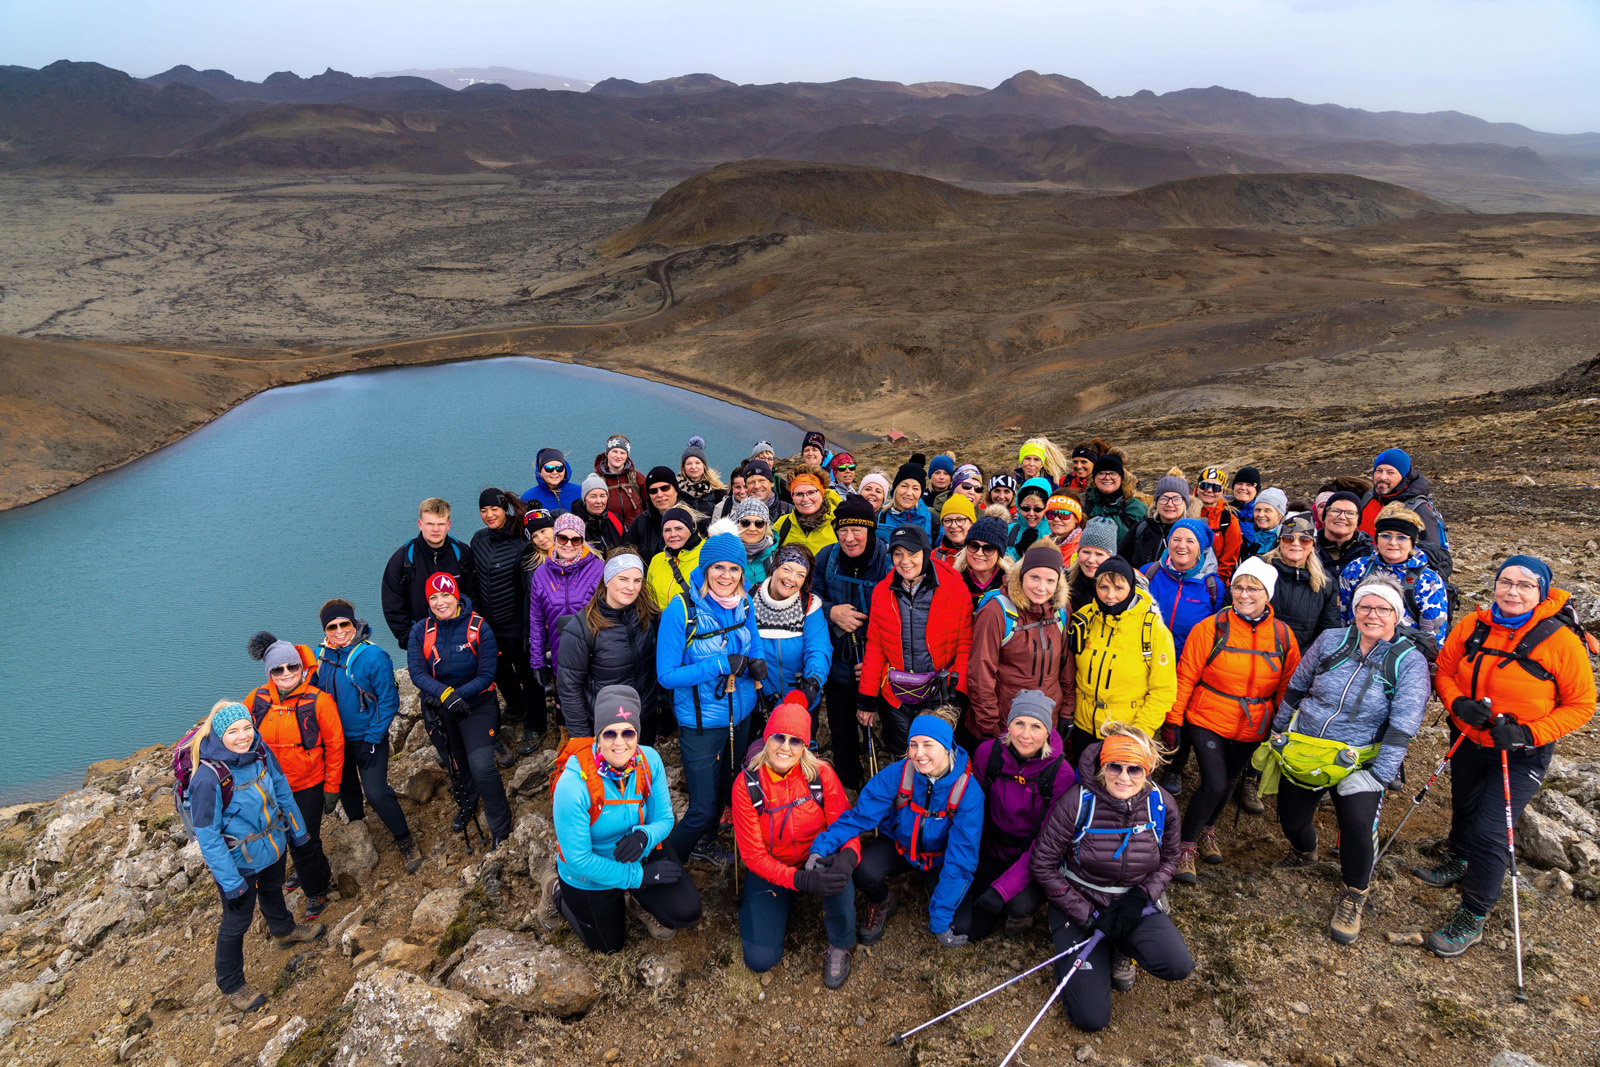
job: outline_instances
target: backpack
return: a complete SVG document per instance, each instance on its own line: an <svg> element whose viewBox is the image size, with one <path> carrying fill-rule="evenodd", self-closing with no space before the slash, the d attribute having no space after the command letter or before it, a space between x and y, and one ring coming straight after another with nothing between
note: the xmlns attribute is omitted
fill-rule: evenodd
<svg viewBox="0 0 1600 1067"><path fill-rule="evenodd" d="M1445 522L1441 514L1431 498L1422 495L1406 501L1407 507L1421 515L1430 514L1436 523L1439 539L1437 544L1430 542L1419 542L1417 547L1421 548L1428 557L1430 566L1446 579L1453 571L1453 558L1449 545ZM1452 612L1455 604L1452 600Z"/></svg>
<svg viewBox="0 0 1600 1067"><path fill-rule="evenodd" d="M191 763L190 746L201 725L197 724L185 733L175 746L172 759L172 771L174 779L173 796L175 811L189 841L197 840L193 820L190 787L194 774L201 765L210 768L218 780L220 793L219 816L230 805L233 794L233 780L230 768L223 762L201 756L197 763Z"/></svg>
<svg viewBox="0 0 1600 1067"><path fill-rule="evenodd" d="M424 660L429 662L430 673L436 673L437 666L441 659L437 649L437 619L430 615L425 626L422 654ZM478 653L482 626L484 620L474 611L469 617L467 642L474 654Z"/></svg>
<svg viewBox="0 0 1600 1067"><path fill-rule="evenodd" d="M936 859L943 856L943 850L936 852L919 852L921 823L924 818L943 820L950 818L959 808L972 776L970 765L964 769L961 776L950 789L944 808L930 812L915 801L912 790L916 772L914 765L908 759L903 761L903 769L893 807L898 810L909 806L915 814L911 835L911 845L909 851L896 840L895 848L908 862L924 871L932 870Z"/></svg>
<svg viewBox="0 0 1600 1067"><path fill-rule="evenodd" d="M1074 858L1077 857L1079 844L1087 834L1123 834L1123 842L1111 858L1120 859L1128 847L1134 835L1148 830L1154 834L1158 848L1164 836L1165 820L1165 804L1159 787L1151 787L1147 794L1147 814L1146 821L1133 827L1123 829L1093 828L1092 823L1097 801L1096 794L1079 784L1079 804L1073 840Z"/></svg>
<svg viewBox="0 0 1600 1067"><path fill-rule="evenodd" d="M996 600L1001 604L1004 621L1004 628L1001 646L1005 645L1013 635L1015 625L1020 613L1015 603L1000 590L991 590L981 596L975 609L974 614L992 600ZM1070 625L1071 613L1065 607L1056 609L1055 623L1059 630L1064 634ZM1023 626L1023 629L1035 629L1043 626L1047 620Z"/></svg>
<svg viewBox="0 0 1600 1067"><path fill-rule="evenodd" d="M1426 651L1418 644L1409 627L1397 627L1396 634L1397 639L1385 653L1378 673L1382 682L1386 698L1392 702L1397 688L1398 665L1406 655L1414 651L1427 655ZM1313 671L1312 680L1337 666L1350 656L1359 646L1359 633L1354 626L1346 627L1344 638L1334 651L1319 661ZM1285 697L1285 703L1297 706L1303 693L1296 697L1292 692Z"/></svg>
<svg viewBox="0 0 1600 1067"><path fill-rule="evenodd" d="M269 681L267 685L256 690L252 697L250 709L253 724L258 730L268 710L275 706L287 707L294 713L300 732L302 749L308 751L320 747L320 726L316 714L316 699L319 694L315 691L305 691L291 698L293 703L271 699L273 684Z"/></svg>
<svg viewBox="0 0 1600 1067"><path fill-rule="evenodd" d="M1214 608L1222 602L1223 591L1217 574L1213 571L1206 574L1204 580L1208 598ZM1157 569L1162 565L1157 561L1146 565L1137 572L1145 578L1147 585Z"/></svg>
<svg viewBox="0 0 1600 1067"><path fill-rule="evenodd" d="M634 775L640 795L636 798L606 799L603 779L599 772L594 753L594 738L575 738L568 745L572 749L568 754L578 760L578 771L589 793L589 821L591 826L597 821L606 806L638 804L640 826L646 822L645 807L650 795L651 774L647 763L641 753ZM551 780L551 792L554 797L555 787L566 767L567 758L559 758ZM573 745L573 742L587 742L580 747Z"/></svg>
<svg viewBox="0 0 1600 1067"><path fill-rule="evenodd" d="M808 799L825 812L824 790L820 775L817 779L807 781L809 795L790 801L774 810L768 811L763 789L760 783L758 770L754 770L746 766L741 771L742 778L751 803L757 817L766 814L776 819L780 812L784 813L784 823L788 822L788 812Z"/></svg>
<svg viewBox="0 0 1600 1067"><path fill-rule="evenodd" d="M1534 678L1556 684L1556 676L1532 657L1532 651L1562 629L1571 630L1578 638L1587 653L1591 655L1600 654L1600 641L1585 631L1570 601L1560 611L1541 621L1528 631L1510 652L1496 649L1483 649L1484 644L1491 632L1490 624L1478 619L1465 643L1463 659L1471 660L1480 654L1498 657L1503 661L1498 666L1501 670L1515 662Z"/></svg>
<svg viewBox="0 0 1600 1067"><path fill-rule="evenodd" d="M991 783L1006 778L1031 789L1043 803L1044 807L1048 809L1053 799L1055 782L1064 761L1060 760L1053 760L1035 777L1029 778L1019 775L1002 775L1005 742L997 739L992 746L986 762L986 776Z"/></svg>
<svg viewBox="0 0 1600 1067"><path fill-rule="evenodd" d="M415 538L408 542L400 576L400 584L402 588L409 588L414 568ZM462 559L459 542L455 539L447 536L446 540L458 565Z"/></svg>
<svg viewBox="0 0 1600 1067"><path fill-rule="evenodd" d="M378 700L376 693L368 690L355 681L351 668L361 651L372 646L372 642L368 639L359 642L350 648L350 653L343 665L336 669L342 670L351 686L357 691L360 710L364 715ZM320 669L322 661L319 656L318 665ZM334 653L336 658L337 650L327 649ZM323 648L329 647L323 644Z"/></svg>

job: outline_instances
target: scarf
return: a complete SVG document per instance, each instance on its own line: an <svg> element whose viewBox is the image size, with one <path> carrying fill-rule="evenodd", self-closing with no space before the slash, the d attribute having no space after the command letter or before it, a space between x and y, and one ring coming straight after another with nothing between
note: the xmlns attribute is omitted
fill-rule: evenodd
<svg viewBox="0 0 1600 1067"><path fill-rule="evenodd" d="M747 561L754 562L768 550L774 543L771 524L770 522L761 541L753 545L745 542L745 547L747 554Z"/></svg>
<svg viewBox="0 0 1600 1067"><path fill-rule="evenodd" d="M833 508L825 501L823 506L810 516L803 515L796 510L793 515L802 531L809 534L821 528L830 522Z"/></svg>
<svg viewBox="0 0 1600 1067"><path fill-rule="evenodd" d="M772 598L768 590L769 583L762 582L752 600L752 605L760 631L777 630L793 633L801 633L804 624L805 610L799 590L789 597L781 600Z"/></svg>
<svg viewBox="0 0 1600 1067"><path fill-rule="evenodd" d="M1491 612L1493 621L1497 624L1513 631L1518 629L1529 621L1535 609L1531 609L1525 613L1515 616L1507 616L1503 614L1501 609L1497 603L1492 606Z"/></svg>
<svg viewBox="0 0 1600 1067"><path fill-rule="evenodd" d="M735 610L744 598L744 593L738 593L725 597L714 592L707 587L704 594L715 603L728 610Z"/></svg>
<svg viewBox="0 0 1600 1067"><path fill-rule="evenodd" d="M596 754L596 766L599 773L602 777L616 783L621 791L625 792L625 784L628 777L637 772L640 758L640 753L636 750L635 754L623 768L619 769L613 767L603 757Z"/></svg>
<svg viewBox="0 0 1600 1067"><path fill-rule="evenodd" d="M704 479L692 481L680 474L676 480L680 495L698 499L708 496L713 490L708 480Z"/></svg>
<svg viewBox="0 0 1600 1067"><path fill-rule="evenodd" d="M1124 613L1133 602L1137 594L1137 584L1132 584L1128 594L1122 601L1115 604L1108 605L1096 595L1096 602L1104 614L1113 617L1117 617Z"/></svg>

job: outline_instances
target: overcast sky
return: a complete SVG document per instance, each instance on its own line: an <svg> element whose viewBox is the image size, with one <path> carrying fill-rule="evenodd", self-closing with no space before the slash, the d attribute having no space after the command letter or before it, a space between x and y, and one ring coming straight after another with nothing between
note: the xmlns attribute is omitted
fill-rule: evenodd
<svg viewBox="0 0 1600 1067"><path fill-rule="evenodd" d="M285 68L307 76L329 67L358 74L394 69L498 65L589 80L615 76L644 80L705 70L742 83L865 77L905 81L944 80L991 86L1023 68L1078 77L1110 96L1217 84L1262 95L1385 110L1454 110L1556 132L1600 131L1600 0L863 0L590 0L232 0L0 0L0 62L37 67L62 58L97 61L145 77L179 63L221 68L253 81Z"/></svg>

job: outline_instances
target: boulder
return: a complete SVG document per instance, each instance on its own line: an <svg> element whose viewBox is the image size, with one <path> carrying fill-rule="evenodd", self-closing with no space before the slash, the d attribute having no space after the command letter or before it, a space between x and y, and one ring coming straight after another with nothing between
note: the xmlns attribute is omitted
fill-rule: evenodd
<svg viewBox="0 0 1600 1067"><path fill-rule="evenodd" d="M1600 823L1579 803L1561 792L1553 790L1541 790L1534 798L1530 806L1543 815L1559 821L1586 838L1593 839L1600 836Z"/></svg>
<svg viewBox="0 0 1600 1067"><path fill-rule="evenodd" d="M508 789L514 795L528 797L544 792L549 776L551 762L540 753L519 762L514 771Z"/></svg>
<svg viewBox="0 0 1600 1067"><path fill-rule="evenodd" d="M341 893L353 897L360 887L371 883L379 858L364 819L346 824L324 825L323 846L335 881Z"/></svg>
<svg viewBox="0 0 1600 1067"><path fill-rule="evenodd" d="M15 914L24 911L38 899L39 882L36 871L36 863L13 868L0 875L0 914Z"/></svg>
<svg viewBox="0 0 1600 1067"><path fill-rule="evenodd" d="M429 986L416 976L394 968L377 967L348 989L342 1004L351 1009L349 1025L333 1057L333 1067L446 1067L463 1062L477 1037L482 1003L458 992Z"/></svg>
<svg viewBox="0 0 1600 1067"><path fill-rule="evenodd" d="M114 861L111 872L112 881L134 888L153 889L164 884L176 874L182 871L182 864L177 849L168 849L160 851L147 851Z"/></svg>
<svg viewBox="0 0 1600 1067"><path fill-rule="evenodd" d="M1578 873L1600 874L1600 846L1591 840L1581 838L1568 844L1568 855L1573 863L1573 870Z"/></svg>
<svg viewBox="0 0 1600 1067"><path fill-rule="evenodd" d="M425 946L412 943L400 938L394 938L385 942L379 953L379 963L417 973L424 971L438 956Z"/></svg>
<svg viewBox="0 0 1600 1067"><path fill-rule="evenodd" d="M178 859L191 882L203 872L208 870L197 840L188 840L180 849L178 853Z"/></svg>
<svg viewBox="0 0 1600 1067"><path fill-rule="evenodd" d="M42 1005L46 992L45 987L35 982L14 982L6 989L0 992L0 1023L19 1021L29 1016Z"/></svg>
<svg viewBox="0 0 1600 1067"><path fill-rule="evenodd" d="M1541 1067L1540 1063L1528 1055L1510 1050L1503 1050L1490 1060L1487 1067Z"/></svg>
<svg viewBox="0 0 1600 1067"><path fill-rule="evenodd" d="M430 892L422 899L414 910L411 919L411 930L415 933L428 936L442 936L459 911L461 900L466 890L459 888L442 888Z"/></svg>
<svg viewBox="0 0 1600 1067"><path fill-rule="evenodd" d="M1516 841L1519 854L1531 865L1549 869L1570 869L1571 863L1568 854L1568 846L1580 839L1578 834L1563 823L1540 814L1530 806L1523 812L1516 829Z"/></svg>
<svg viewBox="0 0 1600 1067"><path fill-rule="evenodd" d="M652 989L661 989L677 981L682 971L681 963L674 958L670 958L658 953L647 953L638 960L637 971L641 980L646 987Z"/></svg>
<svg viewBox="0 0 1600 1067"><path fill-rule="evenodd" d="M358 957L362 952L374 950L378 947L378 934L374 927L363 924L357 924L346 929L337 936L342 954L348 957Z"/></svg>
<svg viewBox="0 0 1600 1067"><path fill-rule="evenodd" d="M420 804L430 802L437 790L449 780L444 770L439 766L430 749L419 753L398 768L399 773L391 776L396 783L396 792L400 796Z"/></svg>
<svg viewBox="0 0 1600 1067"><path fill-rule="evenodd" d="M98 789L84 789L63 795L57 803L61 814L48 824L36 847L36 856L45 862L62 863L68 859L72 843L85 833L97 829L116 804L111 795Z"/></svg>
<svg viewBox="0 0 1600 1067"><path fill-rule="evenodd" d="M587 969L554 947L543 945L531 935L490 928L477 929L466 945L461 961L450 977L449 988L489 1001L503 1003L518 1010L564 1017L586 1013L597 999L597 989Z"/></svg>
<svg viewBox="0 0 1600 1067"><path fill-rule="evenodd" d="M107 888L100 897L79 904L66 913L61 938L73 947L85 952L91 951L103 938L114 931L120 932L143 919L145 914L138 897L129 889L114 885Z"/></svg>
<svg viewBox="0 0 1600 1067"><path fill-rule="evenodd" d="M308 1021L303 1017L298 1015L289 1019L265 1045L258 1056L259 1067L275 1067L289 1047L308 1028Z"/></svg>

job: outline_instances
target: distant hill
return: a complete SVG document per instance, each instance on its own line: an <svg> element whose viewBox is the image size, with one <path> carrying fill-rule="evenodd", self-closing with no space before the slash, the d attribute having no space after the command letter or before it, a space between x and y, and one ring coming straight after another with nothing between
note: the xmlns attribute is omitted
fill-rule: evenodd
<svg viewBox="0 0 1600 1067"><path fill-rule="evenodd" d="M1344 174L1214 175L1164 183L1125 194L1087 197L1067 202L1061 214L1086 224L1115 227L1183 227L1251 229L1275 231L1324 230L1461 212L1460 208L1397 185Z"/></svg>
<svg viewBox="0 0 1600 1067"><path fill-rule="evenodd" d="M608 78L594 84L590 91L599 96L609 96L636 98L669 94L705 92L722 89L737 89L738 85L714 75L701 73L643 83L619 78Z"/></svg>
<svg viewBox="0 0 1600 1067"><path fill-rule="evenodd" d="M187 65L179 65L142 81L158 87L179 84L197 88L221 100L237 102L289 103L338 103L358 96L381 92L438 92L442 87L436 82L422 77L404 76L362 78L328 68L321 74L306 79L287 71L274 73L259 83L240 80L222 70L197 71Z"/></svg>
<svg viewBox="0 0 1600 1067"><path fill-rule="evenodd" d="M512 90L536 89L586 92L594 86L593 82L575 78L533 72L500 66L431 69L427 70L412 69L376 73L372 78L387 78L404 77L427 79L451 89L464 89L477 84L490 83L503 85Z"/></svg>

